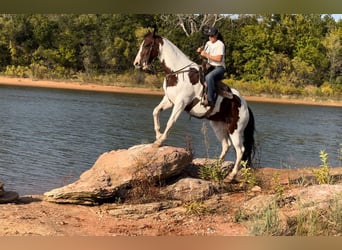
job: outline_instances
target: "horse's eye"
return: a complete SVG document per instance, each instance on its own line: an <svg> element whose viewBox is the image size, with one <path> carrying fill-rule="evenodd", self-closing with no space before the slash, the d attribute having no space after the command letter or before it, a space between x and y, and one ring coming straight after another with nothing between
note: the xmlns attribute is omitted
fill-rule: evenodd
<svg viewBox="0 0 342 250"><path fill-rule="evenodd" d="M146 44L142 47L147 48L148 48L152 45L150 44Z"/></svg>

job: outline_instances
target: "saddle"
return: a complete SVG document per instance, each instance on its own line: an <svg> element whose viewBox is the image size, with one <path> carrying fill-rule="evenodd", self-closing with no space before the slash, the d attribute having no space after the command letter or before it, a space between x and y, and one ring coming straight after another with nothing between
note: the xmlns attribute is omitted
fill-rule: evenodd
<svg viewBox="0 0 342 250"><path fill-rule="evenodd" d="M205 79L205 75L207 74L215 68L209 64L202 64L200 68L200 77L201 83L204 87L203 96L203 103L207 103L207 89L208 87L204 79ZM222 82L222 79L221 79L215 82L215 90L218 96L219 95L229 99L233 99L233 94L230 87Z"/></svg>
<svg viewBox="0 0 342 250"><path fill-rule="evenodd" d="M211 68L207 68L204 64L200 65L199 70L192 68L189 69L189 76L190 82L193 84L197 84L199 81L203 86L203 91L201 95L201 104L206 106L207 102L208 104L207 93L207 85L205 82L205 75L209 73ZM228 99L233 99L234 96L232 92L230 87L222 82L222 78L216 82L215 83L215 88L216 94ZM192 105L189 106L192 107Z"/></svg>

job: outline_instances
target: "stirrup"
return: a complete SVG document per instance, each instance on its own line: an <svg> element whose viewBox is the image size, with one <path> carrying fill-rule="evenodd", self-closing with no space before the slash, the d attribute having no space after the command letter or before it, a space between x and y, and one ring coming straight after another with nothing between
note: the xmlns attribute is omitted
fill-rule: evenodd
<svg viewBox="0 0 342 250"><path fill-rule="evenodd" d="M205 92L202 96L201 101L201 105L206 106L204 107L208 106L208 100L207 95Z"/></svg>

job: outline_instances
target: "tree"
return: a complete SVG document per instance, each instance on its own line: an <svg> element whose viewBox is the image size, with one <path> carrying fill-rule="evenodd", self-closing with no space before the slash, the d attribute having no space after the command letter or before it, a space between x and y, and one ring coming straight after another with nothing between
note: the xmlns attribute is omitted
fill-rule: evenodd
<svg viewBox="0 0 342 250"><path fill-rule="evenodd" d="M5 67L9 64L10 64L11 59L11 55L10 50L8 44L8 40L6 35L7 33L7 24L9 21L10 17L7 15L0 15L0 30L4 31L2 32L0 32L0 71L5 69Z"/></svg>
<svg viewBox="0 0 342 250"><path fill-rule="evenodd" d="M342 74L342 46L341 42L342 36L342 28L340 27L332 30L328 33L322 42L327 51L327 55L329 59L330 64L329 77L329 82L332 82L336 81L336 77Z"/></svg>
<svg viewBox="0 0 342 250"><path fill-rule="evenodd" d="M166 26L170 28L169 31L180 28L184 34L188 37L195 33L200 32L204 26L214 26L220 21L226 18L224 15L216 14L175 14L171 15L160 15L160 19L164 24Z"/></svg>

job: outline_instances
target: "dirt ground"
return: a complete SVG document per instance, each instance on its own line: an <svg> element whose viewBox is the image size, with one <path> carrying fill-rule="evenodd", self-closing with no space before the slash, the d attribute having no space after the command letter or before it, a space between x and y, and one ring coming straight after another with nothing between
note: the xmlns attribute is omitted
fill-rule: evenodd
<svg viewBox="0 0 342 250"><path fill-rule="evenodd" d="M295 180L300 184L302 176L308 176L313 172L309 169L298 169L294 170L265 168L257 170L257 176L263 183L261 192L253 193L231 188L230 191L215 195L200 204L206 209L193 209L194 213L190 213L189 205L173 201L173 205L167 207L158 202L141 205L106 203L98 206L86 206L66 204L57 204L45 201L43 195L36 195L20 197L15 203L5 204L0 204L0 236L29 236L33 235L48 236L210 236L245 236L250 235L249 230L245 224L235 220L236 213L243 205L245 201L256 195L275 192L273 187L268 183L276 173L285 190L298 187ZM341 176L342 168L331 168L331 174ZM235 184L227 184L233 187Z"/></svg>
<svg viewBox="0 0 342 250"><path fill-rule="evenodd" d="M22 197L17 203L0 205L0 236L23 236L27 235L54 236L117 236L121 235L128 236L139 236L143 235L156 236L179 235L247 235L246 228L240 224L233 223L230 213L199 216L195 215L189 215L185 213L185 208L181 207L173 208L150 214L128 214L120 216L113 216L108 213L110 205L107 204L99 206L91 207L75 205L57 204L44 201L42 196L33 196L29 197ZM222 205L232 199L224 199L219 202ZM130 206L126 205L129 211Z"/></svg>

